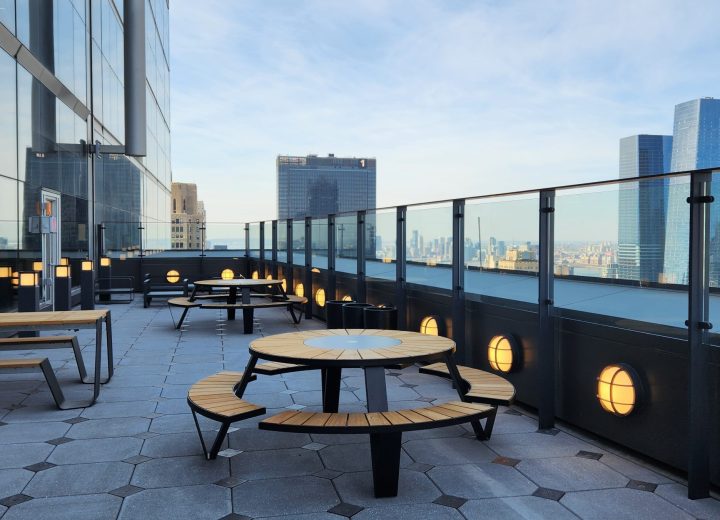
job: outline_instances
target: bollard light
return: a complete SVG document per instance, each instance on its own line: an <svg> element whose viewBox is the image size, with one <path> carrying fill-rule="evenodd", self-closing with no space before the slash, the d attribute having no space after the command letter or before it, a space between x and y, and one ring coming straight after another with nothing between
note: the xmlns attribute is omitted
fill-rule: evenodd
<svg viewBox="0 0 720 520"><path fill-rule="evenodd" d="M10 267L4 266L0 266L0 278L12 278L13 273L12 272L12 268Z"/></svg>
<svg viewBox="0 0 720 520"><path fill-rule="evenodd" d="M38 285L38 276L36 272L19 272L19 285L22 287L29 287Z"/></svg>
<svg viewBox="0 0 720 520"><path fill-rule="evenodd" d="M90 260L83 260L81 263L81 270L84 271L93 271L93 262Z"/></svg>
<svg viewBox="0 0 720 520"><path fill-rule="evenodd" d="M111 263L111 259L108 257L101 257L100 260L100 266L103 267L110 267Z"/></svg>
<svg viewBox="0 0 720 520"><path fill-rule="evenodd" d="M61 256L59 265L64 266L68 266L69 264L69 258L66 257L62 257Z"/></svg>
<svg viewBox="0 0 720 520"><path fill-rule="evenodd" d="M71 310L72 306L71 299L71 282L69 278L70 274L70 269L69 265L56 265L54 268L54 277L55 275L53 292L54 306L54 310L61 311Z"/></svg>
<svg viewBox="0 0 720 520"><path fill-rule="evenodd" d="M36 272L40 272L43 271L43 262L41 261L34 261L32 265L32 270Z"/></svg>
<svg viewBox="0 0 720 520"><path fill-rule="evenodd" d="M68 278L70 274L69 271L69 266L67 265L61 265L63 264L55 266L55 277L58 278Z"/></svg>

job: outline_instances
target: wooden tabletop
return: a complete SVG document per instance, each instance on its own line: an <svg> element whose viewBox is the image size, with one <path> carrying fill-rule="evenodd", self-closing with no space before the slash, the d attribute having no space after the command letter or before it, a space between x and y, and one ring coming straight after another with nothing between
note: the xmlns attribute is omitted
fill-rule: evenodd
<svg viewBox="0 0 720 520"><path fill-rule="evenodd" d="M282 280L236 279L225 280L219 279L211 279L209 280L201 280L193 282L197 286L220 287L256 287L282 284Z"/></svg>
<svg viewBox="0 0 720 520"><path fill-rule="evenodd" d="M448 338L405 331L366 329L330 329L279 334L255 340L250 345L250 352L263 359L322 367L357 367L380 366L398 363L411 363L423 360L441 359L444 354L455 352L455 343Z"/></svg>
<svg viewBox="0 0 720 520"><path fill-rule="evenodd" d="M102 310L58 311L40 312L22 312L0 313L0 327L6 328L28 326L65 326L87 324L93 324L106 317L108 310L104 309Z"/></svg>

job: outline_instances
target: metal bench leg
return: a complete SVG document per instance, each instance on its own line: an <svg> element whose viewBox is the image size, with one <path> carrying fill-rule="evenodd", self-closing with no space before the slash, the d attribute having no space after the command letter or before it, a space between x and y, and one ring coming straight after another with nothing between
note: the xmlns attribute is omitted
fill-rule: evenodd
<svg viewBox="0 0 720 520"><path fill-rule="evenodd" d="M375 498L390 497L397 496L399 475L402 432L393 432L395 433L374 434L370 434L371 453L374 489Z"/></svg>
<svg viewBox="0 0 720 520"><path fill-rule="evenodd" d="M243 320L244 334L253 334L253 328L254 308L243 308Z"/></svg>
<svg viewBox="0 0 720 520"><path fill-rule="evenodd" d="M180 329L183 323L190 308L189 307L185 307L176 326L176 329Z"/></svg>
<svg viewBox="0 0 720 520"><path fill-rule="evenodd" d="M202 447L205 459L209 460L208 454L205 443L199 423L195 412L191 407L191 410L194 421L197 431Z"/></svg>
<svg viewBox="0 0 720 520"><path fill-rule="evenodd" d="M339 396L341 381L341 375L342 369L333 367L322 369L321 373L323 380L323 413L337 413L339 406Z"/></svg>
<svg viewBox="0 0 720 520"><path fill-rule="evenodd" d="M208 455L208 460L215 460L221 448L226 436L230 426L230 423L226 422L222 423L209 454Z"/></svg>
<svg viewBox="0 0 720 520"><path fill-rule="evenodd" d="M489 440L492 434L493 428L497 413L498 407L494 407L492 414L487 417L484 428L485 440Z"/></svg>
<svg viewBox="0 0 720 520"><path fill-rule="evenodd" d="M87 375L86 369L80 348L77 339L74 335L72 338L71 344L78 369L79 374L81 382L85 382Z"/></svg>
<svg viewBox="0 0 720 520"><path fill-rule="evenodd" d="M300 315L298 317L295 313L295 310L293 305L288 305L288 310L291 315L294 324L299 324L302 318L302 311L300 311Z"/></svg>
<svg viewBox="0 0 720 520"><path fill-rule="evenodd" d="M60 387L51 365L50 364L48 359L45 359L41 362L40 367L46 380L53 398L58 408L64 410L76 408L82 408L83 404L77 405L71 404L66 406L64 395Z"/></svg>

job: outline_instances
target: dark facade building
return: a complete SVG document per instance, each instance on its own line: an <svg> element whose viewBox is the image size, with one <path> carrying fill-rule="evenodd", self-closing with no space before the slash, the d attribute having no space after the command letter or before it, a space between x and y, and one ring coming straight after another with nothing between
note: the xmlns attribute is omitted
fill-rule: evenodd
<svg viewBox="0 0 720 520"><path fill-rule="evenodd" d="M650 179L621 185L619 195L618 240L618 277L623 279L654 282L660 281L660 275L663 269L663 263L665 240L665 225L667 206L667 179L656 180ZM620 139L620 179L635 178L669 172L673 136L651 135L636 135Z"/></svg>
<svg viewBox="0 0 720 520"><path fill-rule="evenodd" d="M42 259L48 270L62 256L73 258L95 257L97 224L105 223L104 245L107 250L131 249L140 245L138 223L168 222L170 215L169 46L169 8L167 0L0 0L0 189L0 264L22 270L29 261ZM144 93L144 103L127 109L140 116L142 132L135 132L145 149L131 151L127 148L126 76L125 65L132 61L125 53L126 12L136 13L144 23L136 22L136 63L144 64L145 74L137 77L136 89ZM170 244L169 230L155 224L156 242ZM54 232L33 225L40 218L52 219Z"/></svg>
<svg viewBox="0 0 720 520"><path fill-rule="evenodd" d="M327 158L310 155L305 157L287 156L279 156L277 160L278 218L283 219L303 217L307 216L318 217L334 214L376 208L376 159L340 158L331 154Z"/></svg>

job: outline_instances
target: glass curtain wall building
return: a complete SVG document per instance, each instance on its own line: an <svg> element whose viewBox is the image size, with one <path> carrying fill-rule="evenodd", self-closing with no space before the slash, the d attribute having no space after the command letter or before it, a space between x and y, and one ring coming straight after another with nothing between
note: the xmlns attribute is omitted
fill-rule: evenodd
<svg viewBox="0 0 720 520"><path fill-rule="evenodd" d="M17 270L29 269L30 262L42 259L48 270L62 256L73 258L93 257L96 224L107 223L105 247L120 248L140 242L137 222L167 222L170 216L169 43L169 8L167 0L146 0L145 8L147 156L134 158L118 153L96 153L109 145L120 152L125 141L124 90L123 2L119 0L0 0L0 215L0 262ZM170 234L167 226L155 226L158 241L169 246Z"/></svg>
<svg viewBox="0 0 720 520"><path fill-rule="evenodd" d="M621 185L619 190L618 241L618 278L652 282L659 282L663 266L665 239L665 224L667 205L667 179L651 179L634 183ZM669 172L672 143L672 136L653 135L636 135L620 139L620 167L619 178L624 179L649 176Z"/></svg>
<svg viewBox="0 0 720 520"><path fill-rule="evenodd" d="M681 103L675 107L671 168L671 172L717 167L720 163L720 100L711 98L701 98ZM664 264L664 276L666 282L688 284L688 267L686 261L676 253L681 250L680 245L688 243L689 215L685 189L671 182L669 188L668 212L666 225L667 231ZM711 241L710 246L710 284L715 287L720 286L720 221L716 214L710 224ZM716 200L720 199L720 188L713 183L712 193Z"/></svg>

